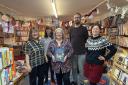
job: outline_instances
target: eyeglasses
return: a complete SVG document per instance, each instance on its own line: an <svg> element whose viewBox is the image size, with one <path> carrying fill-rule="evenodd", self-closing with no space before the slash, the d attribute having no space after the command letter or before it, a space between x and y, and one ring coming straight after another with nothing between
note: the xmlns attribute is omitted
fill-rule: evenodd
<svg viewBox="0 0 128 85"><path fill-rule="evenodd" d="M76 18L81 18L79 17L73 17Z"/></svg>

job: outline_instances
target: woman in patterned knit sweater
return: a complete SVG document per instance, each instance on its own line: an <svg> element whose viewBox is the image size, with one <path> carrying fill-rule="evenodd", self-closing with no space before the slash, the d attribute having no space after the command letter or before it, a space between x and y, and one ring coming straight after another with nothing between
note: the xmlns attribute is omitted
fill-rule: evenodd
<svg viewBox="0 0 128 85"><path fill-rule="evenodd" d="M85 45L87 48L86 62L84 66L84 73L85 75L88 79L90 83L90 85L97 85L98 81L99 82L103 72L104 67L103 69L103 66L104 62L108 60L116 53L117 49L105 38L101 36L100 35L100 31L101 27L98 25L94 25L92 29L92 37L88 38L86 45ZM106 55L106 51L108 49L109 51Z"/></svg>

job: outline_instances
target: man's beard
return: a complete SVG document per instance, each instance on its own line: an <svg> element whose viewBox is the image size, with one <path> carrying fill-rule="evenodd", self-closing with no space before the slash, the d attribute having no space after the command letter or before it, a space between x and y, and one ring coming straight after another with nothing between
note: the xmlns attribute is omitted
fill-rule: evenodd
<svg viewBox="0 0 128 85"><path fill-rule="evenodd" d="M78 25L80 24L80 21L76 21L75 24Z"/></svg>

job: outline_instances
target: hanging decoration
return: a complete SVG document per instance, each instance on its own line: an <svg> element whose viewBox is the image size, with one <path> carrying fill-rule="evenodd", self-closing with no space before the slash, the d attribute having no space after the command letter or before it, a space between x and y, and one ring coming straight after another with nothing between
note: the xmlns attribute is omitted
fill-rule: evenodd
<svg viewBox="0 0 128 85"><path fill-rule="evenodd" d="M84 15L87 16L91 16L93 14L97 14L97 11L100 11L96 8L94 9L87 14Z"/></svg>
<svg viewBox="0 0 128 85"><path fill-rule="evenodd" d="M94 9L89 12L89 13L84 15L84 17L87 17L88 18L87 22L89 20L93 20L94 16L97 16L95 15L99 14L99 9L97 8Z"/></svg>
<svg viewBox="0 0 128 85"><path fill-rule="evenodd" d="M107 0L107 3L106 4L109 11L110 9L110 13L114 16L118 14L121 14L121 18L123 19L127 17L128 13L128 7L119 7L115 5L112 1L113 0ZM127 1L128 1L128 0L125 0Z"/></svg>

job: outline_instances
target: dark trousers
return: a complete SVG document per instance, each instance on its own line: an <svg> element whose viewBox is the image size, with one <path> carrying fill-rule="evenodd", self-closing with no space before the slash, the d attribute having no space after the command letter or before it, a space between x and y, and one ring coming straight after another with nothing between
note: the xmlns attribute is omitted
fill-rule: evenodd
<svg viewBox="0 0 128 85"><path fill-rule="evenodd" d="M49 82L48 81L48 74L50 68L51 80L52 81L54 82L55 81L54 78L54 72L52 68L51 59L51 57L48 57L48 63L44 63L46 64L46 73L45 71L46 75L45 73L45 80L46 78L45 83Z"/></svg>
<svg viewBox="0 0 128 85"><path fill-rule="evenodd" d="M94 83L90 82L90 85L96 85L98 84Z"/></svg>
<svg viewBox="0 0 128 85"><path fill-rule="evenodd" d="M29 74L29 79L30 85L37 85L37 77L38 79L38 85L43 85L44 81L44 75L46 71L45 72L46 68L45 70L46 67L44 63L43 65L39 65L39 66L33 68L31 72Z"/></svg>
<svg viewBox="0 0 128 85"><path fill-rule="evenodd" d="M64 85L70 85L70 72L64 73L63 74L61 70L60 73L56 73L57 85L63 85L64 82Z"/></svg>

